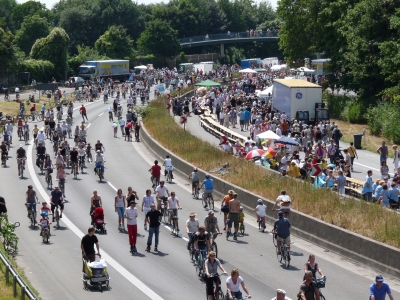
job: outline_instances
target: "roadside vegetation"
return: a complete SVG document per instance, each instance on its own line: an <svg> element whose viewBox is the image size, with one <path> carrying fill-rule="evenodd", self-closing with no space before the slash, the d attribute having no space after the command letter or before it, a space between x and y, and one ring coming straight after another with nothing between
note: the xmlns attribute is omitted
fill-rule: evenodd
<svg viewBox="0 0 400 300"><path fill-rule="evenodd" d="M165 107L168 98L163 96L151 102L147 109L143 113L144 126L151 136L169 150L199 168L208 172L216 168L221 168L223 164L229 163L230 172L222 176L214 173L212 174L270 200L276 199L281 190L285 190L293 199L293 209L340 227L395 247L400 248L400 217L396 212L387 210L381 206L354 199L340 200L337 194L325 189L314 189L311 184L290 178L284 178L244 160L236 158L219 150L207 142L201 140L186 131L169 116Z"/></svg>

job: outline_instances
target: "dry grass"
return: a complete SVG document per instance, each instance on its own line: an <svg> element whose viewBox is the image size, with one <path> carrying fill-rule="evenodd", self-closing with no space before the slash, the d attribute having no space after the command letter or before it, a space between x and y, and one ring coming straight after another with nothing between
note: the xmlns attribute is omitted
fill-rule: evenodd
<svg viewBox="0 0 400 300"><path fill-rule="evenodd" d="M400 248L400 217L396 212L387 210L380 206L353 199L340 200L337 194L324 189L313 189L311 184L289 178L283 178L265 169L243 160L236 158L217 149L210 144L199 139L181 128L167 113L165 108L166 98L160 97L149 105L143 119L145 127L154 138L172 152L200 168L207 171L220 167L227 161L230 165L231 173L223 175L223 179L268 199L275 199L284 188L294 200L293 208L297 210L322 220L384 243Z"/></svg>
<svg viewBox="0 0 400 300"><path fill-rule="evenodd" d="M386 143L389 149L389 157L393 158L393 151L392 149L393 143L385 138L378 136L371 135L367 124L354 124L347 122L334 119L330 119L339 125L339 127L342 132L343 136L341 140L348 143L353 141L353 134L358 134L358 133L362 134L365 129L366 135L366 143L364 143L364 138L363 136L362 148L375 153L376 151L381 145L382 141L386 141Z"/></svg>

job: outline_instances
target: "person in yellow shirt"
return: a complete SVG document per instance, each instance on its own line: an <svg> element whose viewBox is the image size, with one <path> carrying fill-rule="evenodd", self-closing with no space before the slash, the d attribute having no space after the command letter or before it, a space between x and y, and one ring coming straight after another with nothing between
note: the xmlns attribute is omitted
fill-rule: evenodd
<svg viewBox="0 0 400 300"><path fill-rule="evenodd" d="M297 178L301 177L300 170L295 161L292 161L289 167L288 172L289 176Z"/></svg>
<svg viewBox="0 0 400 300"><path fill-rule="evenodd" d="M327 164L326 160L323 160L322 159L321 164L322 169L326 169L327 168Z"/></svg>

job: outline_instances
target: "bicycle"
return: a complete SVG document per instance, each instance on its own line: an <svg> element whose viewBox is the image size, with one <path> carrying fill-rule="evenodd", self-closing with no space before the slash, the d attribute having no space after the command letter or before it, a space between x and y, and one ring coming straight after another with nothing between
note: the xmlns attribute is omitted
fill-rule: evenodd
<svg viewBox="0 0 400 300"><path fill-rule="evenodd" d="M81 174L83 174L83 171L85 167L85 156L80 156L79 161L79 167L81 170Z"/></svg>
<svg viewBox="0 0 400 300"><path fill-rule="evenodd" d="M30 131L26 130L25 129L24 136L25 145L28 144L29 140L29 132Z"/></svg>
<svg viewBox="0 0 400 300"><path fill-rule="evenodd" d="M198 184L195 184L195 190L194 188L193 198L195 199L199 199L199 192L200 188L199 188Z"/></svg>
<svg viewBox="0 0 400 300"><path fill-rule="evenodd" d="M167 198L168 197L160 197L161 201L162 201L161 204L161 214L163 215L164 223L166 224L168 221L167 202L166 204Z"/></svg>
<svg viewBox="0 0 400 300"><path fill-rule="evenodd" d="M59 204L55 204L54 214L54 219L56 223L55 227L58 229L60 228L59 221L60 219ZM54 203L52 203L53 204L54 206Z"/></svg>
<svg viewBox="0 0 400 300"><path fill-rule="evenodd" d="M22 140L23 134L22 127L18 127L17 133L20 141Z"/></svg>
<svg viewBox="0 0 400 300"><path fill-rule="evenodd" d="M276 241L277 237L277 234L274 234L274 233L273 229L271 232L272 236L273 244L276 249L277 245L277 239Z"/></svg>
<svg viewBox="0 0 400 300"><path fill-rule="evenodd" d="M152 186L154 193L156 193L156 189L159 183L158 181L159 181L157 177L151 177L152 185Z"/></svg>
<svg viewBox="0 0 400 300"><path fill-rule="evenodd" d="M2 164L3 168L7 168L7 164L6 163L8 159L8 155L3 153L1 154L2 156Z"/></svg>
<svg viewBox="0 0 400 300"><path fill-rule="evenodd" d="M282 259L286 268L289 268L290 264L290 245L287 245L285 239L283 239L280 244L280 249L277 249L276 253L277 257L277 260L281 263L282 263Z"/></svg>
<svg viewBox="0 0 400 300"><path fill-rule="evenodd" d="M172 167L166 167L166 170L165 181L169 183L172 183Z"/></svg>
<svg viewBox="0 0 400 300"><path fill-rule="evenodd" d="M23 163L25 159L26 158L18 158L17 161L20 168L19 167L20 176L21 180L23 177L23 173L25 168Z"/></svg>
<svg viewBox="0 0 400 300"><path fill-rule="evenodd" d="M242 223L239 223L239 228L238 232L240 232L243 237L245 233L245 227L244 222L240 222Z"/></svg>
<svg viewBox="0 0 400 300"><path fill-rule="evenodd" d="M206 259L206 252L208 252L204 249L200 249L202 250L195 250L200 252L196 261L196 274L200 277L204 277L205 273L205 268L204 264Z"/></svg>
<svg viewBox="0 0 400 300"><path fill-rule="evenodd" d="M42 156L40 155L38 158L38 163L41 174L43 174L43 169L44 161Z"/></svg>
<svg viewBox="0 0 400 300"><path fill-rule="evenodd" d="M54 141L53 146L53 151L57 153L58 151L58 141Z"/></svg>
<svg viewBox="0 0 400 300"><path fill-rule="evenodd" d="M325 288L326 282L326 276L324 276L320 278L315 280L315 282L316 282L320 297L321 300L325 300L325 298L321 291L322 288Z"/></svg>
<svg viewBox="0 0 400 300"><path fill-rule="evenodd" d="M214 234L211 234L211 236L210 247L211 251L215 252L215 257L218 258L218 248L216 243L214 239ZM222 235L222 233L218 233L218 235Z"/></svg>
<svg viewBox="0 0 400 300"><path fill-rule="evenodd" d="M194 245L192 244L190 244L189 252L189 256L192 262L194 262L195 258L195 252ZM188 234L188 238L189 240L194 237L195 232L190 232L186 233Z"/></svg>
<svg viewBox="0 0 400 300"><path fill-rule="evenodd" d="M41 234L43 243L48 243L49 241L50 232L49 231L49 227L47 226L41 230Z"/></svg>
<svg viewBox="0 0 400 300"><path fill-rule="evenodd" d="M208 193L207 195L206 202L208 206L208 207L210 210L214 210L214 200L212 194L213 193ZM203 195L203 200L204 198L204 193ZM204 204L202 203L201 203L202 205Z"/></svg>
<svg viewBox="0 0 400 300"><path fill-rule="evenodd" d="M110 110L109 115L109 121L113 122L113 114Z"/></svg>
<svg viewBox="0 0 400 300"><path fill-rule="evenodd" d="M259 231L261 230L263 232L265 231L266 225L265 221L265 217L260 217L258 221L257 220L258 224Z"/></svg>
<svg viewBox="0 0 400 300"><path fill-rule="evenodd" d="M104 177L103 177L100 165L98 166L100 167L96 167L96 172L99 178L99 182L101 183Z"/></svg>
<svg viewBox="0 0 400 300"><path fill-rule="evenodd" d="M36 225L36 212L32 210L32 208L31 206L29 210L29 205L34 205L32 204L27 203L25 204L28 209L28 217L30 221L30 227L34 229L35 229Z"/></svg>
<svg viewBox="0 0 400 300"><path fill-rule="evenodd" d="M53 173L53 169L51 168L47 168L46 172L46 176L45 178L47 185L47 189L52 189L52 178L51 173Z"/></svg>
<svg viewBox="0 0 400 300"><path fill-rule="evenodd" d="M172 215L172 227L171 234L175 236L178 236L179 232L178 218L177 216L173 216L174 212L174 210L170 209L169 212L170 215Z"/></svg>
<svg viewBox="0 0 400 300"><path fill-rule="evenodd" d="M213 300L221 300L225 299L225 297L222 291L220 284L220 280L216 280L218 281L214 282L213 295ZM209 278L213 278L215 277L219 279L219 274L217 273L210 273L210 274ZM206 287L206 291L207 293L207 289ZM208 297L207 298L208 300Z"/></svg>
<svg viewBox="0 0 400 300"><path fill-rule="evenodd" d="M76 164L77 163L73 162L71 164L72 174L73 172L73 178L76 179L77 179L77 173L78 173L76 169Z"/></svg>
<svg viewBox="0 0 400 300"><path fill-rule="evenodd" d="M65 194L65 179L59 179L59 183L58 186L59 184L59 188L62 192L64 196Z"/></svg>

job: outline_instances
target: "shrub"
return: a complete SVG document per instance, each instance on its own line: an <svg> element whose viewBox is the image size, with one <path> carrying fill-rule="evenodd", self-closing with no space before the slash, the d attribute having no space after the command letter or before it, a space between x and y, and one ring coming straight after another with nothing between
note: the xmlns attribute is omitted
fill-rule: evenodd
<svg viewBox="0 0 400 300"><path fill-rule="evenodd" d="M357 123L361 124L366 123L367 120L365 116L365 106L359 101L354 101L348 106L348 110L347 117L349 122L352 123Z"/></svg>
<svg viewBox="0 0 400 300"><path fill-rule="evenodd" d="M38 82L47 82L51 77L54 71L54 64L49 61L43 60L27 59L29 60L25 60L19 64L19 71L22 72L30 72L30 79L34 79Z"/></svg>
<svg viewBox="0 0 400 300"><path fill-rule="evenodd" d="M354 99L347 96L341 95L334 95L330 93L326 92L323 95L323 100L327 103L331 119L332 118L334 118L347 120L347 116L343 116L343 112L348 105L355 100L352 100Z"/></svg>

